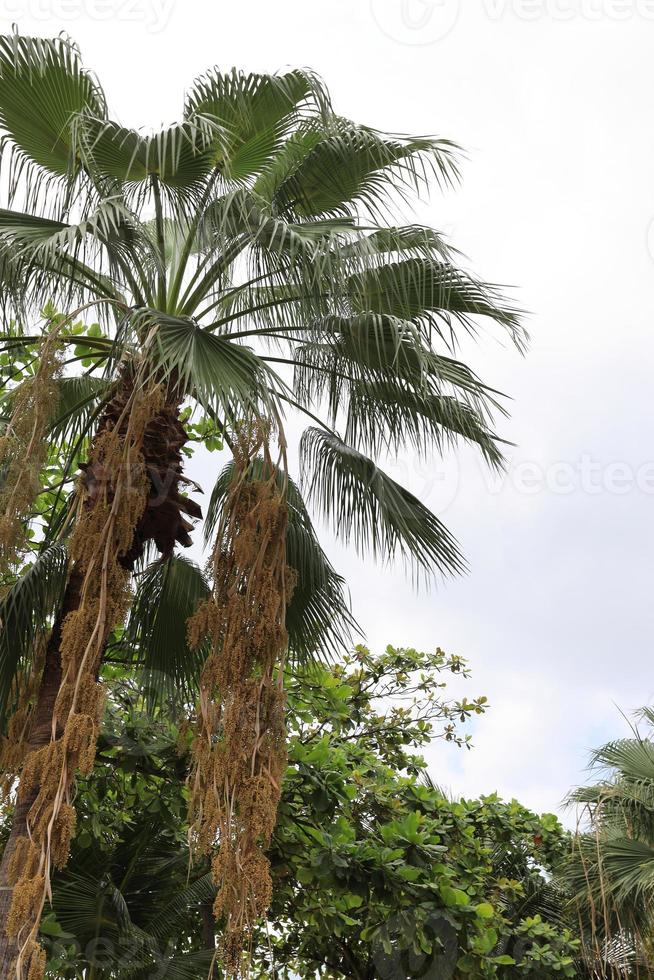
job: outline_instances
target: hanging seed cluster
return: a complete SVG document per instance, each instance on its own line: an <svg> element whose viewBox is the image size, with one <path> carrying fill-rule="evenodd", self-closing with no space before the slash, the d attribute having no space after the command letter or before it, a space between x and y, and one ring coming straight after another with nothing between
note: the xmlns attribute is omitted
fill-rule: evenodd
<svg viewBox="0 0 654 980"><path fill-rule="evenodd" d="M57 330L52 330L42 342L36 373L15 390L11 417L0 440L0 466L5 472L0 494L0 593L6 589L19 555L27 543L27 523L35 501L41 490L41 473L47 454L46 431L58 399L57 382L62 370L60 346L57 341ZM25 756L30 722L41 679L45 651L43 636L29 672L18 674L12 686L12 701L16 706L8 723L6 735L0 740L0 797L8 798Z"/></svg>
<svg viewBox="0 0 654 980"><path fill-rule="evenodd" d="M189 643L196 648L209 636L213 645L201 677L198 716L193 745L193 769L190 782L191 843L200 855L215 851L211 868L218 890L213 912L225 922L221 953L226 977L247 975L247 952L254 924L269 908L272 890L269 862L264 854L274 829L286 759L282 663L288 640L284 618L292 587L292 574L285 561L287 507L276 480L276 470L267 455L262 479L247 479L251 456L242 446L236 457L235 477L226 501L213 558L214 591L188 622Z"/></svg>
<svg viewBox="0 0 654 980"><path fill-rule="evenodd" d="M57 382L62 370L60 354L56 331L52 331L42 344L36 373L15 390L11 418L0 440L0 466L4 471L4 478L0 492L0 588L4 585L20 552L26 545L26 521L41 490L41 472L47 456L46 430L58 398Z"/></svg>
<svg viewBox="0 0 654 980"><path fill-rule="evenodd" d="M28 739L33 715L40 687L45 657L46 637L40 636L39 645L30 670L17 675L12 685L12 701L16 706L7 724L6 734L0 740L0 800L8 800L26 757L28 750Z"/></svg>
<svg viewBox="0 0 654 980"><path fill-rule="evenodd" d="M84 474L79 486L79 511L70 544L71 559L83 576L79 606L64 619L61 636L62 679L54 710L51 741L29 754L23 766L17 803L29 801L28 836L19 839L8 873L13 890L7 933L16 937L20 948L15 975L20 980L42 980L45 958L37 939L40 918L46 898L50 898L51 869L65 867L75 826L75 810L71 801L75 774L90 775L94 762L97 736L104 708L104 692L97 678L103 651L111 630L123 620L129 601L129 570L119 561L131 548L136 527L146 507L150 485L141 449L147 425L161 409L164 398L161 388L135 389L116 425L104 428L95 439L90 456L93 481Z"/></svg>

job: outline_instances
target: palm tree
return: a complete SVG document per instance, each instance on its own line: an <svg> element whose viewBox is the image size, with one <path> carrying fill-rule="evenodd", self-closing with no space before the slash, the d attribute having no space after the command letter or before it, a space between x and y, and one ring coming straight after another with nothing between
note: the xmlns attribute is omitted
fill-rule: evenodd
<svg viewBox="0 0 654 980"><path fill-rule="evenodd" d="M261 618L263 592L275 589L275 643L264 651L269 690L283 646L305 657L337 642L350 620L342 583L321 551L299 489L286 473L283 418L292 411L310 420L301 442L301 477L308 499L330 519L337 536L383 560L402 557L420 574L459 572L465 565L454 538L426 506L382 471L374 459L408 446L427 456L461 439L476 445L492 467L503 461L492 423L498 396L456 357L456 330L474 333L479 316L497 323L519 347L524 339L517 316L496 292L456 266L456 254L432 228L394 223L399 204L433 180L442 186L456 181L455 147L443 139L388 136L336 115L322 81L306 70L266 76L211 70L194 83L186 97L181 123L147 135L111 120L104 93L69 39L32 39L15 34L0 39L0 127L3 133L0 178L7 189L7 209L0 210L0 288L5 314L4 348L14 353L55 334L66 362L47 439L61 452L60 502L79 463L80 477L64 506L54 507L34 563L3 600L0 686L5 715L27 678L36 687L11 836L0 869L0 973L38 976L42 956L35 939L53 864L65 864L75 816L71 801L76 771L90 771L102 704L98 673L115 628L130 610L130 577L152 551L160 553L129 621L146 634L164 617L162 594L200 598L190 567L172 555L177 544L187 546L199 508L183 491L184 412L190 407L220 432L235 456L213 494L212 520L217 526L214 595L204 602L220 617L220 587L249 595L247 617ZM64 313L67 324L88 309L98 313L103 329L70 336L61 318L50 318L42 331L31 328L47 300ZM226 636L197 624L198 657L214 658ZM244 526L258 536L257 562L241 567ZM255 516L274 509L275 543ZM51 620L41 672L37 674L39 637ZM205 677L205 708L219 695Z"/></svg>
<svg viewBox="0 0 654 980"><path fill-rule="evenodd" d="M571 857L562 878L574 896L574 904L583 932L590 975L601 977L651 977L654 973L654 919L651 912L654 888L654 739L634 728L633 737L608 742L593 754L591 767L600 777L599 781L579 788L570 795L570 802L582 808L586 826L577 836ZM639 713L650 729L654 724L654 711L648 708Z"/></svg>

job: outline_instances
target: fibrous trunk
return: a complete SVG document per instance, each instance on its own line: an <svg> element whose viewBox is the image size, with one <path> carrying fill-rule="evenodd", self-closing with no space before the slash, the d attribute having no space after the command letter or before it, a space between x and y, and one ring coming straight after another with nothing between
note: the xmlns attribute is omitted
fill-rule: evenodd
<svg viewBox="0 0 654 980"><path fill-rule="evenodd" d="M19 980L38 980L43 974L45 955L38 943L39 921L45 900L50 896L50 872L66 863L75 820L71 799L76 772L90 773L94 761L96 740L103 710L103 692L98 676L106 643L113 628L122 621L129 603L129 579L135 563L151 541L167 558L177 542L188 545L191 525L183 515L200 516L199 507L180 495L181 452L186 436L178 417L179 398L158 385L145 385L125 374L117 395L105 410L79 485L76 520L70 543L72 569L62 608L48 643L43 674L35 704L20 777L10 844L3 855L0 877L3 886L0 929L0 964L14 963L1 977L14 975Z"/></svg>

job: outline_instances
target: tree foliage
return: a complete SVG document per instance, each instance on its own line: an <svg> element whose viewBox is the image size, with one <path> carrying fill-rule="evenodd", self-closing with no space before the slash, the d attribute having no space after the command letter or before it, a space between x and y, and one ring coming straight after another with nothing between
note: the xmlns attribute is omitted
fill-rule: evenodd
<svg viewBox="0 0 654 980"><path fill-rule="evenodd" d="M468 677L468 666L458 657L391 647L378 656L359 646L338 667L312 666L288 679L290 751L279 821L271 852L275 891L269 926L258 935L252 971L262 978L365 978L387 980L431 975L485 977L573 977L578 942L541 900L547 877L567 848L567 838L554 815L536 816L514 801L505 804L494 795L475 800L454 800L430 783L419 751L438 740L464 748L471 743L460 724L486 710L485 698L446 698L444 681ZM96 978L202 977L213 955L214 926L208 913L215 890L206 866L197 866L189 879L185 826L187 738L165 711L144 715L142 696L122 667L108 670L111 698L94 774L81 784L78 799L81 832L74 841L73 862L56 880L53 910L43 923L51 976L73 978L94 966Z"/></svg>

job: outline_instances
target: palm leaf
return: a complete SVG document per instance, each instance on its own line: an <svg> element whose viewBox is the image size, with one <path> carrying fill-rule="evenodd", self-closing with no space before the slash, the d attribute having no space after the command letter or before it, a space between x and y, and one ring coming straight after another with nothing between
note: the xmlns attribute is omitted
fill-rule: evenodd
<svg viewBox="0 0 654 980"><path fill-rule="evenodd" d="M49 425L49 432L53 440L66 444L74 443L81 432L88 431L90 421L97 412L100 405L108 399L115 385L109 379L94 377L90 375L72 376L61 376L56 380L57 396L56 408ZM84 343L84 338L79 338L79 343Z"/></svg>
<svg viewBox="0 0 654 980"><path fill-rule="evenodd" d="M207 119L215 126L216 140L213 157L227 180L241 182L261 172L271 163L284 138L304 115L314 113L317 107L325 108L328 98L318 79L309 72L294 71L281 75L245 74L235 71L225 74L212 69L195 82L187 99L185 114L187 120Z"/></svg>
<svg viewBox="0 0 654 980"><path fill-rule="evenodd" d="M654 784L654 743L647 739L635 738L637 739L620 739L606 744L592 754L591 765L596 768L602 768L615 770L619 772L621 780L633 781Z"/></svg>
<svg viewBox="0 0 654 980"><path fill-rule="evenodd" d="M499 393L489 389L465 364L435 352L413 322L377 313L368 313L347 317L329 316L317 322L312 331L315 338L294 350L294 386L300 400L314 402L326 395L333 423L354 387L390 384L411 389L426 396L451 394L463 400L485 417L502 408L497 397Z"/></svg>
<svg viewBox="0 0 654 980"><path fill-rule="evenodd" d="M169 127L149 136L142 135L135 130L125 128L110 120L87 119L84 128L85 161L88 169L98 175L115 179L124 184L139 185L155 176L170 190L190 190L200 188L213 167L211 148L213 127L188 121Z"/></svg>
<svg viewBox="0 0 654 980"><path fill-rule="evenodd" d="M17 149L19 170L13 175L16 179L20 173L20 162L37 166L50 175L71 178L75 172L76 121L81 114L90 113L101 118L105 111L104 97L94 78L82 69L78 51L71 42L62 37L54 40L13 35L0 37L0 125L8 145Z"/></svg>
<svg viewBox="0 0 654 980"><path fill-rule="evenodd" d="M0 602L0 730L4 727L8 713L12 710L12 685L20 670L30 671L37 639L43 635L60 605L67 579L68 567L68 557L65 545L55 544L44 549L22 573Z"/></svg>
<svg viewBox="0 0 654 980"><path fill-rule="evenodd" d="M602 863L606 876L605 881L618 902L640 900L649 903L654 893L654 846L644 841L625 838L606 841L602 848Z"/></svg>
<svg viewBox="0 0 654 980"><path fill-rule="evenodd" d="M280 213L309 217L349 212L349 207L355 203L362 204L373 214L378 214L387 192L407 189L415 190L432 175L448 184L457 178L457 171L454 159L455 146L447 141L428 138L412 139L386 136L372 129L354 125L346 120L335 120L330 131L319 141L307 140L307 154L276 189L274 202Z"/></svg>
<svg viewBox="0 0 654 980"><path fill-rule="evenodd" d="M329 519L336 536L352 541L360 555L368 552L384 561L391 561L399 555L419 573L430 574L436 570L444 574L460 573L465 567L455 540L443 525L417 498L386 475L372 461L332 433L309 427L302 437L300 451L309 500Z"/></svg>
<svg viewBox="0 0 654 980"><path fill-rule="evenodd" d="M482 284L449 264L428 258L415 257L399 262L393 262L353 276L350 285L355 312L384 314L425 324L444 336L443 323L450 325L453 318L471 330L475 330L473 318L482 316L491 318L508 330L512 339L520 346L524 345L525 335L516 311L512 310L492 288Z"/></svg>
<svg viewBox="0 0 654 980"><path fill-rule="evenodd" d="M17 310L34 308L39 313L46 294L53 304L65 309L93 298L110 299L120 303L123 297L116 288L114 280L121 260L125 260L126 253L138 253L141 247L132 217L120 202L112 199L104 201L77 224L56 221L29 213L23 213L4 209L0 211L0 252L11 254L11 264L5 266L5 286ZM110 276L95 269L106 258Z"/></svg>
<svg viewBox="0 0 654 980"><path fill-rule="evenodd" d="M145 571L138 586L120 648L132 652L141 671L143 686L153 700L160 702L170 695L190 698L206 655L206 650L191 651L187 643L186 624L200 601L209 595L209 587L199 567L182 556L173 556L163 563L156 562Z"/></svg>
<svg viewBox="0 0 654 980"><path fill-rule="evenodd" d="M210 872L191 882L174 897L157 915L147 926L148 930L156 939L164 941L171 932L171 924L183 920L189 910L207 904L212 906L216 895L216 888Z"/></svg>
<svg viewBox="0 0 654 980"><path fill-rule="evenodd" d="M503 456L498 444L499 439L488 426L483 416L475 407L450 395L442 395L404 387L390 381L367 381L350 386L346 419L345 440L375 455L381 452L399 453L407 444L426 457L435 449L440 453L452 447L459 439L477 445L491 468L500 469L503 463Z"/></svg>
<svg viewBox="0 0 654 980"><path fill-rule="evenodd" d="M173 380L186 392L192 395L204 409L212 415L218 414L220 419L258 415L271 406L274 400L269 391L286 389L284 384L251 349L213 334L190 319L165 315L153 310L141 310L131 318L130 329L138 336L155 335L150 357L153 372Z"/></svg>

